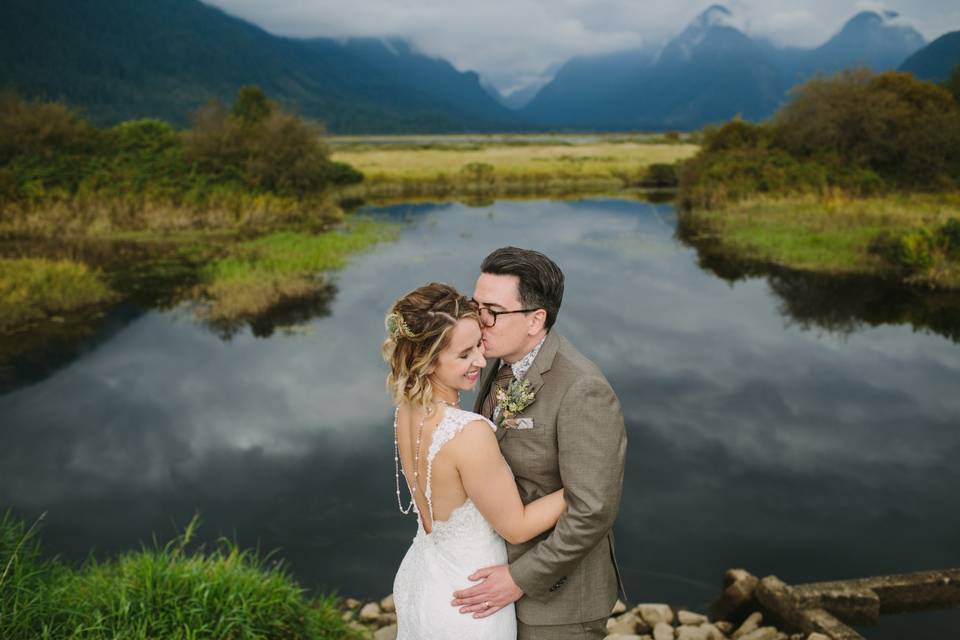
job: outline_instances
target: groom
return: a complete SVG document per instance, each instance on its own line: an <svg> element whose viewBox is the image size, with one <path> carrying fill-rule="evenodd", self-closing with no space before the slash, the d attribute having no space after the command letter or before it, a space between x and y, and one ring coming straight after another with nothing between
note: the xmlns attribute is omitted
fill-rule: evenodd
<svg viewBox="0 0 960 640"><path fill-rule="evenodd" d="M563 487L567 508L554 529L522 545L507 544L509 564L480 569L468 578L481 583L454 593L452 603L463 613L483 618L516 601L518 640L601 639L606 635L606 621L619 594L625 600L614 553L612 528L618 512L623 481L626 440L623 418L618 399L600 370L551 328L559 312L565 279L559 267L542 253L507 246L491 253L483 262L473 297L480 304L483 340L488 361L475 410L497 422L501 451L514 473L524 504ZM514 380L528 380L535 399L516 415L504 416L496 397L496 387L506 388Z"/></svg>

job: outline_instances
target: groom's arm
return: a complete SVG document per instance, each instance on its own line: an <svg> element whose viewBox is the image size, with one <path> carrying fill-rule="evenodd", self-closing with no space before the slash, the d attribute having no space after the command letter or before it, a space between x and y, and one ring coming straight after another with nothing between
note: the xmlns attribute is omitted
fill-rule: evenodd
<svg viewBox="0 0 960 640"><path fill-rule="evenodd" d="M545 599L551 595L550 589L576 568L579 563L602 539L612 527L617 516L622 492L626 443L624 421L619 401L608 383L600 377L588 377L576 381L564 396L558 413L557 428L560 473L567 509L549 536L508 566L514 581L526 595L535 599Z"/></svg>

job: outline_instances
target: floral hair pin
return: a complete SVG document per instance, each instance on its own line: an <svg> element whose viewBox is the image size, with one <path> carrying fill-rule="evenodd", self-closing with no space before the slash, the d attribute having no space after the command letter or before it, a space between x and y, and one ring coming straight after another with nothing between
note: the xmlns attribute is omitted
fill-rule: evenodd
<svg viewBox="0 0 960 640"><path fill-rule="evenodd" d="M397 312L392 312L387 316L386 321L387 330L395 340L401 336L409 338L415 337L415 335L408 326L401 315Z"/></svg>

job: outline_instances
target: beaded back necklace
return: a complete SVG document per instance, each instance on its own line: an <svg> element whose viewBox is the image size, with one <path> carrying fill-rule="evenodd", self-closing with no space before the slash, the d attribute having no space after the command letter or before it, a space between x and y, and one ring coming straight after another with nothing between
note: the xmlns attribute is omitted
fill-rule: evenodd
<svg viewBox="0 0 960 640"><path fill-rule="evenodd" d="M399 508L402 514L408 515L415 504L414 492L419 489L419 466L422 432L428 413L424 411L418 426L416 445L414 460L414 476L413 485L407 484L410 497L410 501L406 508L403 507L399 482L400 469L397 424L399 411L399 407L395 408L394 422L395 468L396 494ZM459 408L460 396L458 392L456 404L440 399L436 400L437 403L452 407Z"/></svg>

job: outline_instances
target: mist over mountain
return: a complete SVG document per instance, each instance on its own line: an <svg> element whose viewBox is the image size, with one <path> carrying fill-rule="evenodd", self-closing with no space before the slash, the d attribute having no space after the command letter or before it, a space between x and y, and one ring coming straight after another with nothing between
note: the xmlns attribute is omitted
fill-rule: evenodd
<svg viewBox="0 0 960 640"><path fill-rule="evenodd" d="M531 120L557 127L609 129L692 129L738 116L757 121L771 115L784 102L788 89L818 73L832 73L851 66L867 66L878 71L897 68L909 55L925 45L923 37L894 13L862 12L852 17L837 34L819 47L808 49L779 47L767 41L749 36L739 27L741 21L723 5L711 5L657 52L613 54L601 59L573 59L521 112Z"/></svg>
<svg viewBox="0 0 960 640"><path fill-rule="evenodd" d="M487 131L519 128L519 117L486 95L475 72L461 73L447 62L421 55L400 41L357 39L342 41L330 39L301 40L279 37L196 0L125 0L119 3L96 0L5 0L0 7L0 86L33 98L60 99L102 125L127 119L151 116L186 125L191 113L213 97L230 104L243 84L257 84L272 98L308 117L319 119L335 132Z"/></svg>

